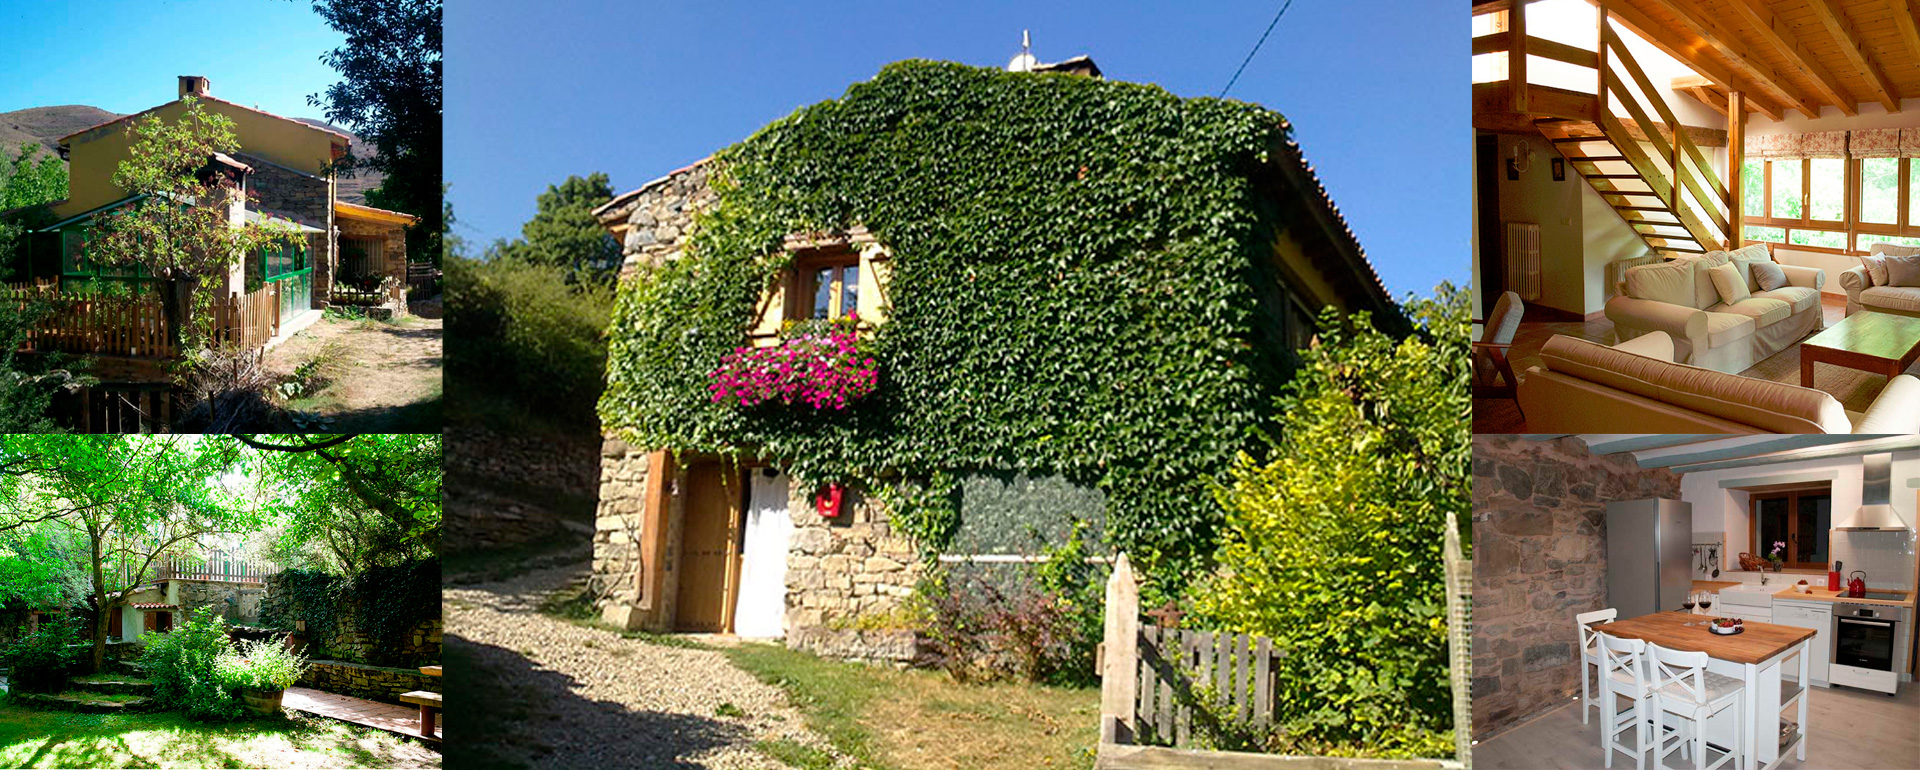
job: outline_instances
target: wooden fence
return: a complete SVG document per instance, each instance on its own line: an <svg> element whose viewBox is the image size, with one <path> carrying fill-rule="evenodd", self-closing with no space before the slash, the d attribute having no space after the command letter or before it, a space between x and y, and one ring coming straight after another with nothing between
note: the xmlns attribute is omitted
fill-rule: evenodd
<svg viewBox="0 0 1920 770"><path fill-rule="evenodd" d="M410 262L407 266L407 280L410 298L418 299L427 298L440 293L441 289L442 270L428 263Z"/></svg>
<svg viewBox="0 0 1920 770"><path fill-rule="evenodd" d="M248 349L263 346L279 332L281 322L280 283L269 283L258 290L244 295L232 292L227 298L215 298L211 310L214 320L214 341L218 343L232 343Z"/></svg>
<svg viewBox="0 0 1920 770"><path fill-rule="evenodd" d="M51 313L29 331L21 349L25 352L64 352L69 354L162 359L176 358L180 351L170 340L169 328L160 298L152 293L129 297L99 297L60 291L55 283L8 284L0 288L0 300L19 310L34 300L51 300ZM249 348L262 346L279 331L280 319L277 285L269 285L249 294L214 299L211 309L215 342L235 342Z"/></svg>
<svg viewBox="0 0 1920 770"><path fill-rule="evenodd" d="M1173 770L1185 768L1232 768L1248 770L1439 770L1463 767L1457 760L1387 760L1288 756L1191 749L1196 726L1212 728L1205 720L1231 721L1238 725L1270 726L1275 697L1274 663L1285 657L1269 639L1249 635L1140 627L1138 584L1124 552L1116 560L1106 588L1104 641L1101 655L1102 693L1097 770ZM1146 739L1174 743L1170 746L1139 746Z"/></svg>
<svg viewBox="0 0 1920 770"><path fill-rule="evenodd" d="M283 571L279 566L247 559L226 551L213 551L202 555L177 557L164 560L157 569L157 579L177 579L208 580L258 584L264 582L265 578Z"/></svg>

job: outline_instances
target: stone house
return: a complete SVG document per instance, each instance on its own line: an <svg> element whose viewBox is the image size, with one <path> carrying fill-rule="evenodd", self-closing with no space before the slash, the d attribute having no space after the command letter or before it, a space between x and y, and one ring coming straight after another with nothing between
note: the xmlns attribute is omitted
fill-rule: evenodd
<svg viewBox="0 0 1920 770"><path fill-rule="evenodd" d="M603 444L593 567L602 619L625 629L730 633L745 637L783 638L793 646L849 657L904 659L911 650L878 650L845 640L857 621L886 616L916 591L924 563L913 540L896 528L879 496L857 486L807 489L794 481L776 458L725 459L664 447L631 445L610 428ZM1282 313L1285 330L1268 330L1271 338L1302 347L1312 335L1314 311L1328 306L1398 319L1397 309L1296 145L1287 142L1259 173L1258 183L1286 228L1265 247L1282 284L1257 287ZM761 291L755 318L741 333L747 344L770 345L787 322L857 315L862 329L882 327L897 307L889 294L893 252L883 235L856 224L828 232L791 232L781 245L790 266ZM1015 564L1037 561L1017 533L1029 527L1061 539L1070 519L1098 520L1105 503L1098 491L1056 477L995 474L962 469L960 481L968 506L990 506L986 516L963 510L959 535L938 561L956 565ZM615 198L595 211L602 226L624 245L623 282L684 258L700 213L717 205L712 158L678 169ZM1084 56L1054 65L1025 64L1017 70L1100 78L1099 68Z"/></svg>

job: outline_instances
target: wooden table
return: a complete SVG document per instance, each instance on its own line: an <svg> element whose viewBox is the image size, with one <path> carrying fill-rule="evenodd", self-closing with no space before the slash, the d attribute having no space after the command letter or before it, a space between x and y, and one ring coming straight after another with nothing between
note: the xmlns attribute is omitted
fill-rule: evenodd
<svg viewBox="0 0 1920 770"><path fill-rule="evenodd" d="M1743 680L1743 703L1749 723L1745 731L1744 768L1751 770L1773 763L1783 754L1777 742L1779 710L1797 701L1798 732L1790 748L1804 764L1806 757L1808 654L1815 630L1789 626L1748 621L1742 634L1727 636L1713 634L1704 623L1710 616L1676 612L1657 613L1592 626L1596 631L1618 637L1640 639L1671 649L1706 652L1710 657L1707 670ZM1732 745L1739 732L1729 710L1708 720L1707 741L1723 747ZM1798 676L1788 690L1783 690L1781 666L1787 658L1797 656L1799 660Z"/></svg>
<svg viewBox="0 0 1920 770"><path fill-rule="evenodd" d="M1891 378L1903 372L1920 357L1920 319L1865 310L1855 313L1800 343L1801 386L1813 387L1813 365L1819 362L1883 374Z"/></svg>

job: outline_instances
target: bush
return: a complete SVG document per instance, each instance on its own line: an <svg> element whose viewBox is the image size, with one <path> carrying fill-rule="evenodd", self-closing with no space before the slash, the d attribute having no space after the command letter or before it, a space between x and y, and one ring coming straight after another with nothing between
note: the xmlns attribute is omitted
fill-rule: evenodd
<svg viewBox="0 0 1920 770"><path fill-rule="evenodd" d="M606 351L603 338L613 298L610 285L568 282L568 270L561 267L531 264L508 257L488 260L452 259L447 264L446 318L448 366L457 383L496 390L502 395L584 424L595 424L594 408L602 388Z"/></svg>
<svg viewBox="0 0 1920 770"><path fill-rule="evenodd" d="M927 630L935 664L959 682L1015 678L1031 682L1068 686L1090 686L1098 683L1094 654L1103 632L1103 575L1087 560L1082 525L1077 525L1067 544L1049 550L1049 558L1025 572L1007 589L979 576L939 575L923 584L921 597L927 606Z"/></svg>
<svg viewBox="0 0 1920 770"><path fill-rule="evenodd" d="M25 692L58 692L64 689L68 678L76 674L86 657L86 647L75 644L80 632L78 621L72 618L64 618L41 625L39 629L0 651L0 666L10 669L10 687Z"/></svg>
<svg viewBox="0 0 1920 770"><path fill-rule="evenodd" d="M202 607L192 611L184 621L170 633L147 632L141 636L145 648L141 658L154 685L154 698L164 706L186 712L190 718L205 720L230 720L246 715L245 706L235 695L235 688L224 680L220 671L221 659L233 653L224 620L213 614L210 608Z"/></svg>
<svg viewBox="0 0 1920 770"><path fill-rule="evenodd" d="M215 662L216 676L224 686L234 689L283 690L295 684L307 668L307 659L289 651L280 639L242 641L240 650L224 652Z"/></svg>

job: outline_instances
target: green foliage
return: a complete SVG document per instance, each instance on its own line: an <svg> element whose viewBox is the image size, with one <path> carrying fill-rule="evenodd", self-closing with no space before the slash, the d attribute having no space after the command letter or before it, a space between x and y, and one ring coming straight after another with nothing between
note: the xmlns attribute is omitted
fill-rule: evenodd
<svg viewBox="0 0 1920 770"><path fill-rule="evenodd" d="M344 174L363 164L386 174L381 186L367 193L368 204L421 217L421 222L407 230L408 255L437 264L442 250L442 3L438 0L312 0L312 9L345 38L341 45L320 58L343 78L320 95L309 96L309 104L324 106L327 120L348 126L379 149L371 159L344 158L339 166Z"/></svg>
<svg viewBox="0 0 1920 770"><path fill-rule="evenodd" d="M280 639L242 641L240 650L228 650L215 661L215 674L220 683L228 689L283 690L294 685L309 665L304 657L289 651Z"/></svg>
<svg viewBox="0 0 1920 770"><path fill-rule="evenodd" d="M357 602L360 627L377 642L376 649L397 651L410 631L422 622L441 616L441 572L438 560L426 560L372 568L352 577L351 590ZM370 662L383 664L389 661L375 660Z"/></svg>
<svg viewBox="0 0 1920 770"><path fill-rule="evenodd" d="M291 630L298 628L297 621L305 621L305 637L319 650L337 634L337 616L340 597L349 584L346 579L322 571L308 570L285 570L275 577L278 583L271 595L262 601L260 611L262 623L270 627Z"/></svg>
<svg viewBox="0 0 1920 770"><path fill-rule="evenodd" d="M446 340L450 386L494 393L525 403L568 424L594 428L597 422L590 408L601 392L607 350L602 337L612 305L613 290L603 283L570 281L568 268L500 258L484 261L455 258L446 264L448 290L445 294Z"/></svg>
<svg viewBox="0 0 1920 770"><path fill-rule="evenodd" d="M376 566L351 576L339 576L320 571L288 570L276 578L280 582L270 600L261 603L261 622L275 628L294 629L298 620L306 623L305 635L317 655L378 665L388 664L401 660L397 654L375 654L372 659L363 660L340 644L341 617L352 611L357 627L376 641L376 649L397 651L413 628L429 619L441 617L441 576L439 560L424 560L388 566Z"/></svg>
<svg viewBox="0 0 1920 770"><path fill-rule="evenodd" d="M0 313L0 433L41 433L58 431L46 414L54 393L61 386L76 382L63 368L68 362L46 354L33 359L15 359L26 336L53 308L50 299L29 300L17 311ZM35 159L39 146L30 144L21 146L10 162L0 153L0 211L8 214L0 220L0 281L11 280L16 269L26 263L29 237L28 231L54 222L49 204L65 199L68 194L68 174L65 164L51 152Z"/></svg>
<svg viewBox="0 0 1920 770"><path fill-rule="evenodd" d="M1411 303L1423 330L1411 338L1398 341L1327 312L1320 317L1325 331L1281 403L1285 416L1273 459L1263 462L1244 455L1234 464L1231 484L1218 491L1229 523L1217 572L1195 593L1198 617L1205 626L1272 637L1287 655L1279 662L1276 720L1294 744L1316 751L1402 757L1447 755L1452 750L1442 543L1445 526L1467 533L1470 480L1468 298L1443 284L1436 299Z"/></svg>
<svg viewBox="0 0 1920 770"><path fill-rule="evenodd" d="M231 720L243 716L247 711L231 686L222 676L219 669L221 659L232 654L224 620L205 606L194 610L169 633L147 632L141 636L144 647L141 660L154 686L154 698L164 706L186 712L190 718L205 721Z"/></svg>
<svg viewBox="0 0 1920 770"><path fill-rule="evenodd" d="M91 586L91 578L84 566L89 559L86 543L65 529L53 524L30 524L7 531L0 531L0 607L21 607L33 609L52 609L82 606Z"/></svg>
<svg viewBox="0 0 1920 770"><path fill-rule="evenodd" d="M34 632L0 650L0 668L9 669L10 686L24 692L52 693L62 691L70 677L78 673L84 656L82 648L74 643L81 633L78 621L71 616L62 616L55 620L44 623Z"/></svg>
<svg viewBox="0 0 1920 770"><path fill-rule="evenodd" d="M69 178L65 163L56 155L50 152L42 154L40 145L28 143L20 146L10 162L0 155L0 212L65 200L69 193Z"/></svg>
<svg viewBox="0 0 1920 770"><path fill-rule="evenodd" d="M1041 546L1047 560L1025 567L1016 580L995 580L980 574L960 574L936 568L917 588L915 597L903 607L912 608L931 644L936 664L959 682L1010 678L1058 686L1094 686L1099 680L1094 654L1103 636L1105 568L1090 562L1084 524L1077 524L1065 543Z"/></svg>
<svg viewBox="0 0 1920 770"><path fill-rule="evenodd" d="M1265 198L1271 153L1288 138L1282 116L1255 105L1209 98L1180 99L1157 87L1057 74L1011 73L944 63L903 61L850 88L841 99L806 107L717 154L712 178L718 203L696 221L687 257L622 282L609 335L608 385L599 405L604 424L636 445L776 458L805 480L923 478L934 471L1050 474L1102 491L1109 502L1109 539L1132 554L1159 585L1176 585L1208 560L1221 518L1207 485L1238 453L1260 451L1256 430L1271 425L1288 361L1272 251L1280 208ZM785 266L784 235L864 225L891 249L890 316L872 335L881 377L878 391L846 411L743 410L709 401L707 373L742 340L763 291ZM951 526L938 521L907 525L932 541Z"/></svg>
<svg viewBox="0 0 1920 770"><path fill-rule="evenodd" d="M276 491L262 507L266 513L289 523L283 533L283 546L322 542L348 572L431 556L438 548L441 519L442 447L440 433L423 434L358 434L336 444L321 445L333 437L310 435L246 435L256 446L272 447L253 452L249 471Z"/></svg>
<svg viewBox="0 0 1920 770"><path fill-rule="evenodd" d="M522 227L522 240L509 244L504 253L508 257L533 264L562 268L571 278L588 271L603 279L621 263L621 247L599 223L592 210L612 199L613 194L607 174L596 172L585 178L571 175L559 186L550 185L537 199L538 213Z"/></svg>

